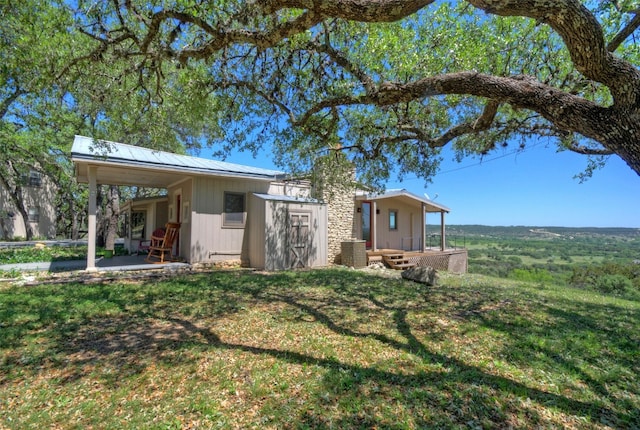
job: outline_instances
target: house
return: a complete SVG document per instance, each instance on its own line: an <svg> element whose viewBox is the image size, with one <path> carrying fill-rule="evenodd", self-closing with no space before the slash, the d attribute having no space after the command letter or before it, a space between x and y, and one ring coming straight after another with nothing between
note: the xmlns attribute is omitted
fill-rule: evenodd
<svg viewBox="0 0 640 430"><path fill-rule="evenodd" d="M20 178L22 191L21 197L26 206L27 220L23 217L11 199L9 190L0 183L0 240L24 239L27 235L26 230L27 223L31 228L35 239L54 239L56 235L56 215L54 201L56 194L55 184L47 177L34 168Z"/></svg>
<svg viewBox="0 0 640 430"><path fill-rule="evenodd" d="M404 189L389 190L381 194L376 193L356 192L356 210L358 214L354 219L355 230L360 232L360 237L366 241L366 248L374 250L382 248L409 251L426 251L425 237L427 224L426 215L430 213L435 213L440 215L441 235L445 236L444 221L444 215L451 210L447 207L416 195Z"/></svg>
<svg viewBox="0 0 640 430"><path fill-rule="evenodd" d="M340 262L342 242L364 239L370 252L377 253L389 249L426 252L425 233L426 212L438 212L441 217L442 233L444 237L444 215L450 209L402 190L394 190L381 195L357 192L355 187L348 187L338 192L313 184L308 180L290 177L283 172L175 154L80 136L76 136L71 150L78 183L89 183L89 251L87 270L95 270L95 196L97 184L124 185L167 189L166 196L130 201L123 206L128 225L125 246L132 252L138 250L142 242L150 239L153 230L170 221L180 223L179 237L172 253L181 260L190 263L215 263L232 260L251 267L270 270L304 267L319 267ZM449 263L441 263L442 268L449 268ZM446 253L443 245L441 253Z"/></svg>
<svg viewBox="0 0 640 430"><path fill-rule="evenodd" d="M124 185L167 189L166 200L152 200L130 203L126 208L129 212L130 227L125 242L131 251L138 248L140 241L149 239L154 229L163 225L165 220L180 223L180 230L173 254L188 263L213 263L230 260L238 260L243 264L258 268L317 267L327 264L326 205L310 197L312 185L307 181L289 178L283 172L158 151L114 142L98 141L88 137L76 136L71 151L78 183L89 183L89 233L87 271L95 270L96 192L97 184ZM284 249L288 252L272 253L272 249Z"/></svg>
<svg viewBox="0 0 640 430"><path fill-rule="evenodd" d="M392 267L428 266L457 273L467 272L467 262L468 258L466 249L452 249L447 247L445 215L450 212L449 208L424 197L419 196L404 189L395 189L380 194L355 191L355 207L356 213L353 219L355 235L364 241L369 262L384 261ZM440 240L438 246L433 248L427 242L427 214L440 218L437 222Z"/></svg>

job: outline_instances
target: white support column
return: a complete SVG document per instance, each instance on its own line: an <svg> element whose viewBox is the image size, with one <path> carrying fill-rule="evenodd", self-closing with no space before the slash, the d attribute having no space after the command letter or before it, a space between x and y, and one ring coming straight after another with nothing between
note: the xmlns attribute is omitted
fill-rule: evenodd
<svg viewBox="0 0 640 430"><path fill-rule="evenodd" d="M377 250L377 202L374 200L372 200L371 205L371 232L372 250L375 251Z"/></svg>
<svg viewBox="0 0 640 430"><path fill-rule="evenodd" d="M426 252L426 206L423 202L421 205L421 252Z"/></svg>
<svg viewBox="0 0 640 430"><path fill-rule="evenodd" d="M445 226L445 212L441 210L441 251L444 251L446 247L446 243Z"/></svg>
<svg viewBox="0 0 640 430"><path fill-rule="evenodd" d="M88 204L88 240L87 263L86 272L93 272L98 271L95 264L96 248L96 237L97 227L96 223L97 205L97 166L89 166L88 169L89 189Z"/></svg>

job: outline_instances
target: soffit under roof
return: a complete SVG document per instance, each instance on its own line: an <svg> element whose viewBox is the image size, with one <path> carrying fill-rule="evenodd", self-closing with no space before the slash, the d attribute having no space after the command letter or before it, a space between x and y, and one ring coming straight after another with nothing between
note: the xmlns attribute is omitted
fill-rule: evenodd
<svg viewBox="0 0 640 430"><path fill-rule="evenodd" d="M361 192L357 195L356 199L362 201L375 201L388 199L392 199L414 206L420 206L424 203L426 212L450 212L449 208L426 198L423 198L404 189L399 189L397 190L389 190L381 194Z"/></svg>
<svg viewBox="0 0 640 430"><path fill-rule="evenodd" d="M171 153L114 142L98 140L82 136L76 136L71 151L71 156L76 168L76 176L79 182L88 183L88 172L89 166L96 166L97 182L101 184L166 188L170 185L183 179L187 176L208 176L242 178L246 178L262 180L274 180L282 176L284 172Z"/></svg>

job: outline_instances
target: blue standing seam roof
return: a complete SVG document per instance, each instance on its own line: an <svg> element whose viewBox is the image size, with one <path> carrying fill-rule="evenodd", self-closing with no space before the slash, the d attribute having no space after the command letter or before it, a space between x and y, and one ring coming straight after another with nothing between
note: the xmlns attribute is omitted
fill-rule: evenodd
<svg viewBox="0 0 640 430"><path fill-rule="evenodd" d="M129 163L146 166L160 167L164 166L204 172L221 172L268 177L272 178L284 175L285 172L219 161L149 149L120 143L94 139L89 137L81 136L75 136L71 152L72 157L87 157L93 159L104 159L104 161Z"/></svg>

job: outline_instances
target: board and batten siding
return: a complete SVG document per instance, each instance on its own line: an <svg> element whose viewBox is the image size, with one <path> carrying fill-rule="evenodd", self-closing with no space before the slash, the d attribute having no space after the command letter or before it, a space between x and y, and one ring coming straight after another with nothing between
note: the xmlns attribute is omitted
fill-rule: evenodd
<svg viewBox="0 0 640 430"><path fill-rule="evenodd" d="M189 178L179 182L168 189L168 193L169 199L167 205L173 205L172 219L168 221L180 221L181 223L179 238L179 246L180 256L187 261L191 261L191 217L192 213L191 208L191 202L193 198L193 179ZM176 196L179 192L181 196L181 207L176 207ZM167 209L167 214L170 212Z"/></svg>
<svg viewBox="0 0 640 430"><path fill-rule="evenodd" d="M373 214L376 218L376 241L378 249L390 249L419 250L421 243L421 236L422 232L421 227L422 217L421 208L403 203L395 199L381 199L376 201L376 207L380 214ZM392 209L397 211L397 230L391 230L389 227L389 213ZM356 213L354 219L360 240L362 237L362 213ZM358 201L356 207L362 207L362 201Z"/></svg>
<svg viewBox="0 0 640 430"><path fill-rule="evenodd" d="M247 211L247 221L244 228L223 227L224 192L245 193L245 210L249 210L249 195L254 192L265 193L269 190L270 183L266 181L236 178L214 178L196 177L193 181L193 190L191 203L191 226L190 263L204 263L237 259L248 260L248 253L249 245L245 241L245 232L246 226L252 214Z"/></svg>
<svg viewBox="0 0 640 430"><path fill-rule="evenodd" d="M265 219L266 217L266 202L251 194L249 198L249 210L251 215L247 221L247 229L249 265L252 267L261 269L265 267L266 263L265 243L266 239Z"/></svg>
<svg viewBox="0 0 640 430"><path fill-rule="evenodd" d="M378 233L377 244L379 248L401 249L408 250L418 250L420 246L421 226L422 219L421 208L405 204L393 199L385 199L377 201L377 207L380 211L377 222L378 226ZM392 210L397 210L397 230L391 230L389 224L389 212Z"/></svg>
<svg viewBox="0 0 640 430"><path fill-rule="evenodd" d="M322 203L280 201L276 200L267 200L253 195L249 198L252 216L248 224L248 238L249 248L248 252L251 267L269 270L281 270L290 268L293 263L290 239L293 235L290 231L290 216L303 214L309 217L309 246L304 250L305 256L304 261L305 267L321 267L327 265L327 254L328 250L327 239L327 205Z"/></svg>

